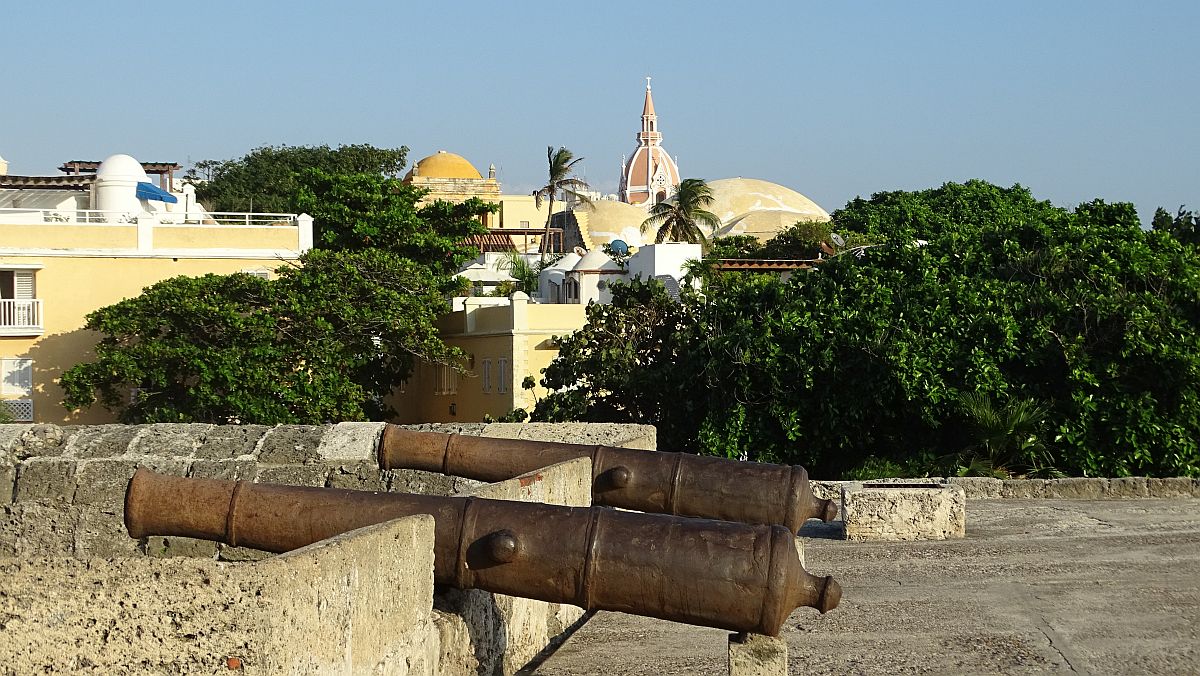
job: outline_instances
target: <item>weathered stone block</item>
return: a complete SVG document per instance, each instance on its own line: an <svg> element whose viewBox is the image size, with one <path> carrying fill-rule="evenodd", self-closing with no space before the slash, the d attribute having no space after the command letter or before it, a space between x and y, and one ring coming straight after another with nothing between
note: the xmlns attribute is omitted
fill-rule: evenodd
<svg viewBox="0 0 1200 676"><path fill-rule="evenodd" d="M34 428L34 424L19 424L12 423L0 425L0 457L4 457L17 442L22 435Z"/></svg>
<svg viewBox="0 0 1200 676"><path fill-rule="evenodd" d="M885 484L865 482L844 487L842 494L842 512L845 528L845 537L850 540L934 540L963 537L965 533L965 492L962 487L949 484Z"/></svg>
<svg viewBox="0 0 1200 676"><path fill-rule="evenodd" d="M97 460L82 460L77 463L75 474L76 484L73 502L82 506L92 506L102 509L119 512L123 510L124 495L130 479L138 467L137 461L129 460L95 459Z"/></svg>
<svg viewBox="0 0 1200 676"><path fill-rule="evenodd" d="M66 435L62 427L50 424L34 424L32 425L6 425L1 427L6 428L11 427L15 435L7 441L7 448L17 461L36 456L57 456L63 454Z"/></svg>
<svg viewBox="0 0 1200 676"><path fill-rule="evenodd" d="M296 425L290 425L272 428L260 442L258 448L258 462L268 464L300 464L320 459L318 448L328 426Z"/></svg>
<svg viewBox="0 0 1200 676"><path fill-rule="evenodd" d="M330 464L325 486L333 488L384 492L388 491L386 478L375 462L361 462L349 464Z"/></svg>
<svg viewBox="0 0 1200 676"><path fill-rule="evenodd" d="M485 485L479 482L418 470L391 470L382 473L389 492L412 493L416 494L446 496L453 495L471 484L478 486Z"/></svg>
<svg viewBox="0 0 1200 676"><path fill-rule="evenodd" d="M1006 498L1030 499L1039 498L1044 498L1046 495L1046 480L1003 480L1001 488L1001 497Z"/></svg>
<svg viewBox="0 0 1200 676"><path fill-rule="evenodd" d="M14 516L20 530L16 545L17 556L26 557L72 555L74 548L74 537L80 510L74 506L64 505L49 506L35 502L14 504Z"/></svg>
<svg viewBox="0 0 1200 676"><path fill-rule="evenodd" d="M420 424L401 425L406 429L417 431L429 431L447 434L453 433L466 435L481 436L488 423L424 423Z"/></svg>
<svg viewBox="0 0 1200 676"><path fill-rule="evenodd" d="M103 558L139 556L143 553L139 547L139 541L129 536L123 524L123 510L111 511L97 509L81 508L74 532L74 556L81 558Z"/></svg>
<svg viewBox="0 0 1200 676"><path fill-rule="evenodd" d="M787 643L781 638L755 634L729 634L728 649L728 672L730 676L784 676L788 673L787 662Z"/></svg>
<svg viewBox="0 0 1200 676"><path fill-rule="evenodd" d="M53 458L34 457L19 465L15 485L14 502L37 501L41 502L68 503L72 500L75 489L74 473L76 466L75 461Z"/></svg>
<svg viewBox="0 0 1200 676"><path fill-rule="evenodd" d="M162 423L144 426L130 443L129 453L135 455L151 455L171 457L192 457L197 449L204 434L215 426L210 424L175 423Z"/></svg>
<svg viewBox="0 0 1200 676"><path fill-rule="evenodd" d="M253 455L258 446L271 427L264 425L221 425L212 427L203 434L195 451L195 458L212 459L222 459Z"/></svg>
<svg viewBox="0 0 1200 676"><path fill-rule="evenodd" d="M269 483L299 486L307 486L324 487L329 470L324 464L306 465L263 465L259 464L254 481L258 483Z"/></svg>
<svg viewBox="0 0 1200 676"><path fill-rule="evenodd" d="M344 461L356 460L377 463L377 448L385 423L348 422L338 424L327 430L321 440L317 450L319 456L325 460Z"/></svg>
<svg viewBox="0 0 1200 676"><path fill-rule="evenodd" d="M1109 479L1106 486L1106 497L1119 499L1130 498L1149 498L1148 485L1147 477L1119 477Z"/></svg>
<svg viewBox="0 0 1200 676"><path fill-rule="evenodd" d="M11 503L14 498L17 468L14 464L5 463L0 465L0 504L4 504Z"/></svg>
<svg viewBox="0 0 1200 676"><path fill-rule="evenodd" d="M83 426L70 428L67 433L64 452L67 456L80 459L106 457L110 458L124 455L129 449L130 444L144 426L110 425L101 425L97 426Z"/></svg>
<svg viewBox="0 0 1200 676"><path fill-rule="evenodd" d="M191 558L216 558L218 546L215 542L182 537L159 537L147 537L143 550L148 556L160 558L174 558L178 557Z"/></svg>
<svg viewBox="0 0 1200 676"><path fill-rule="evenodd" d="M0 505L0 559L16 556L21 527L20 519L18 514L19 508L14 505Z"/></svg>
<svg viewBox="0 0 1200 676"><path fill-rule="evenodd" d="M656 430L653 426L603 423L490 423L479 434L486 437L510 438L592 445L618 446L651 450L656 448Z"/></svg>
<svg viewBox="0 0 1200 676"><path fill-rule="evenodd" d="M1044 487L1046 498L1063 499L1082 499L1091 500L1102 499L1107 491L1107 480L1099 478L1064 478L1046 480Z"/></svg>
<svg viewBox="0 0 1200 676"><path fill-rule="evenodd" d="M999 479L988 477L949 477L946 482L963 488L967 499L996 499L1001 497L1002 489L1002 483Z"/></svg>
<svg viewBox="0 0 1200 676"><path fill-rule="evenodd" d="M816 498L840 501L841 497L842 488L853 482L841 481L816 481L810 480L810 489Z"/></svg>
<svg viewBox="0 0 1200 676"><path fill-rule="evenodd" d="M275 555L269 552L245 547L232 547L223 544L219 544L217 558L222 561L233 562L246 562L259 561Z"/></svg>
<svg viewBox="0 0 1200 676"><path fill-rule="evenodd" d="M1148 493L1151 498L1171 498L1192 497L1193 480L1189 478L1179 477L1148 479Z"/></svg>
<svg viewBox="0 0 1200 676"><path fill-rule="evenodd" d="M257 463L253 460L220 460L198 459L192 462L187 473L188 477L225 480L253 480L257 471Z"/></svg>

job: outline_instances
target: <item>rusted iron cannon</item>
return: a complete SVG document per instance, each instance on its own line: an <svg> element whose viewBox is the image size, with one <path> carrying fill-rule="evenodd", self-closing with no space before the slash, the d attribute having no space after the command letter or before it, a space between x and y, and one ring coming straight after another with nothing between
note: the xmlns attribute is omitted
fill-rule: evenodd
<svg viewBox="0 0 1200 676"><path fill-rule="evenodd" d="M174 477L139 468L130 482L125 500L125 525L131 537L186 536L281 553L360 527L414 514L432 514L435 521L434 580L440 584L477 589L595 609L611 610L733 630L775 635L793 609L803 604L825 612L837 606L842 591L833 578L813 576L802 568L791 533L781 526L756 525L620 511L481 499L367 492Z"/></svg>
<svg viewBox="0 0 1200 676"><path fill-rule="evenodd" d="M637 511L762 524L781 524L796 533L810 517L830 521L838 511L832 501L813 497L805 468L740 461L682 453L671 453L612 447L412 431L395 425L387 425L378 444L378 458L381 469L416 469L492 482L511 478L557 463L580 457L591 457L593 464L593 503Z"/></svg>

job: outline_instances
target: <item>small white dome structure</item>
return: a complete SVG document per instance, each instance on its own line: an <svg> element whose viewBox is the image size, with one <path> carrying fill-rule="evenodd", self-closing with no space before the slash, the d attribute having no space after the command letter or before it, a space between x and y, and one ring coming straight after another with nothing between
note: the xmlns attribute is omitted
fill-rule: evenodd
<svg viewBox="0 0 1200 676"><path fill-rule="evenodd" d="M147 205L136 196L138 183L149 182L149 178L139 162L128 154L114 154L102 161L96 171L94 208L103 211L113 211L137 214L147 210Z"/></svg>

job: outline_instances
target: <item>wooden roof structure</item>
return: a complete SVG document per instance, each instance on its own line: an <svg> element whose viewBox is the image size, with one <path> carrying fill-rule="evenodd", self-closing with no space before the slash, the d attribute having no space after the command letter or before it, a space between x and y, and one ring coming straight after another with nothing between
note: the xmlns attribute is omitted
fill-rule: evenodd
<svg viewBox="0 0 1200 676"><path fill-rule="evenodd" d="M180 164L173 162L139 162L146 174L159 176L159 187L169 191L173 185L174 172L183 169ZM102 162L96 161L71 160L62 164L58 169L68 175L95 174Z"/></svg>
<svg viewBox="0 0 1200 676"><path fill-rule="evenodd" d="M90 189L96 178L92 175L27 176L10 175L0 175L0 189L33 190L85 190Z"/></svg>

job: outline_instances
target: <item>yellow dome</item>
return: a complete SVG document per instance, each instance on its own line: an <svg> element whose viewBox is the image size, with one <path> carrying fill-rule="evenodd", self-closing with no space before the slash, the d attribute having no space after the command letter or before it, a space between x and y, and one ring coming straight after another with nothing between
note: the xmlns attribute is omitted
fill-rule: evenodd
<svg viewBox="0 0 1200 676"><path fill-rule="evenodd" d="M417 176L425 178L472 179L482 179L481 174L471 163L462 156L442 150L434 154L426 157L418 161L412 170L406 175L405 179L411 179L415 172Z"/></svg>

